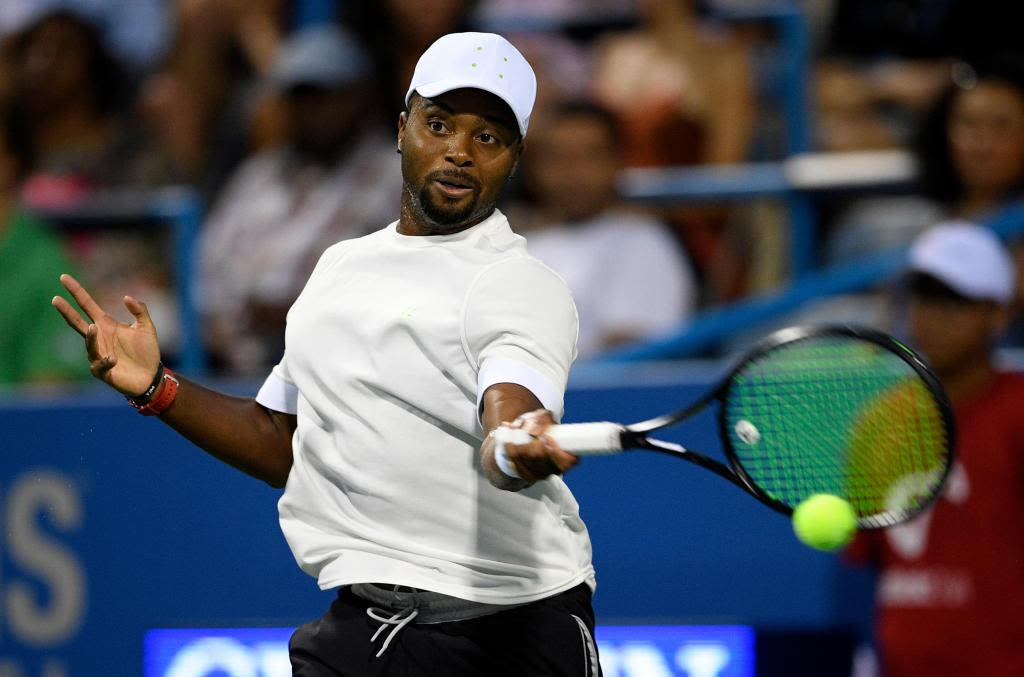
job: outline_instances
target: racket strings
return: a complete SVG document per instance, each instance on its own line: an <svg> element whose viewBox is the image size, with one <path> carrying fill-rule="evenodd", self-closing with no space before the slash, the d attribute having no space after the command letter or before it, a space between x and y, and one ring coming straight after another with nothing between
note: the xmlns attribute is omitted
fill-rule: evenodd
<svg viewBox="0 0 1024 677"><path fill-rule="evenodd" d="M945 471L948 432L941 411L929 389L909 364L888 350L854 337L814 337L782 346L753 360L735 375L726 400L725 421L736 459L751 479L773 499L792 507L813 493L830 493L849 499L865 525L879 526L900 521L934 493ZM751 425L758 435L737 433Z"/></svg>

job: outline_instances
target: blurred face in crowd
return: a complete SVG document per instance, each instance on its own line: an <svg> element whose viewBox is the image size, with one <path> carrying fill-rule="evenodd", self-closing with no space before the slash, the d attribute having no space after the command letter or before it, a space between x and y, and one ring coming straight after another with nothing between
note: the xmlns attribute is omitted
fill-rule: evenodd
<svg viewBox="0 0 1024 677"><path fill-rule="evenodd" d="M325 89L308 85L300 85L289 90L286 95L286 103L289 116L289 124L293 148L306 159L328 163L333 162L362 128L362 120L367 114L370 98L365 86L353 86L334 89Z"/></svg>
<svg viewBox="0 0 1024 677"><path fill-rule="evenodd" d="M407 211L413 220L433 233L457 232L486 218L493 210L516 166L524 148L514 115L504 101L483 90L466 88L451 91L430 99L414 94L409 111L400 116L398 141L402 156L404 187L402 202L403 218Z"/></svg>
<svg viewBox="0 0 1024 677"><path fill-rule="evenodd" d="M958 295L940 282L927 276L915 276L911 286L911 298L909 318L912 341L928 359L940 378L955 375L965 368L971 368L980 363L988 363L992 346L1006 328L1010 311L994 302L971 300Z"/></svg>
<svg viewBox="0 0 1024 677"><path fill-rule="evenodd" d="M408 48L414 51L420 51L441 36L456 30L467 11L469 3L464 0L430 0L429 11L424 11L424 0L387 0L387 9L393 20L394 25L400 28Z"/></svg>
<svg viewBox="0 0 1024 677"><path fill-rule="evenodd" d="M996 80L981 80L977 85L959 94L953 104L947 130L953 164L967 192L1001 197L1024 179L1024 94L1013 86Z"/></svg>
<svg viewBox="0 0 1024 677"><path fill-rule="evenodd" d="M595 216L610 206L616 199L616 180L621 166L619 151L612 131L605 120L593 115L572 114L557 117L549 122L546 128L539 130L529 158L529 178L531 190L537 195L544 210L569 222L582 220Z"/></svg>
<svg viewBox="0 0 1024 677"><path fill-rule="evenodd" d="M237 30L237 24L247 8L245 0L177 0L174 4L174 20L180 35L188 35L191 39L217 36L226 38L233 30ZM259 11L268 3L265 1L252 3L251 10Z"/></svg>
<svg viewBox="0 0 1024 677"><path fill-rule="evenodd" d="M18 62L18 81L27 103L35 113L46 113L77 99L92 89L93 53L88 36L80 25L66 17L56 16L44 20L30 31L22 48Z"/></svg>

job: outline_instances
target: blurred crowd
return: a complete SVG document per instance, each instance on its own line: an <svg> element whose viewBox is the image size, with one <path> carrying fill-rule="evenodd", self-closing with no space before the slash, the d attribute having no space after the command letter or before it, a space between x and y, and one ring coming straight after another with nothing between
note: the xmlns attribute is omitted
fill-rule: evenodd
<svg viewBox="0 0 1024 677"><path fill-rule="evenodd" d="M780 36L769 21L737 20L763 0L338 0L5 0L0 10L0 363L0 384L62 380L85 376L77 339L47 306L63 270L79 273L110 309L127 293L148 302L168 349L177 350L175 269L168 231L141 218L96 216L95 201L175 185L191 185L202 196L205 216L199 239L199 307L211 370L241 377L262 374L280 357L286 312L325 246L381 228L396 219L402 181L395 149L396 124L415 60L443 33L477 28L505 33L535 66L540 88L526 155L504 208L537 255L567 279L581 312L580 354L585 358L622 342L677 328L695 311L775 288L786 281L786 212L772 202L652 208L620 199L616 180L623 168L736 163L780 159L787 153L778 94ZM807 0L793 3L803 9L814 55L809 86L815 151L908 149L917 156L921 179L908 194L829 198L817 205L821 263L843 261L908 242L929 225L953 218L980 221L1024 192L1024 58L1013 34L1014 4L985 0Z"/></svg>

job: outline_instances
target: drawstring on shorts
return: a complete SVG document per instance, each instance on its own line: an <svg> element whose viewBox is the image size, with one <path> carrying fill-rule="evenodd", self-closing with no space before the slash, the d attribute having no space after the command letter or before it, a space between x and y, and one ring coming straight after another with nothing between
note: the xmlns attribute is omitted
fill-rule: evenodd
<svg viewBox="0 0 1024 677"><path fill-rule="evenodd" d="M366 612L369 617L381 623L381 625L371 638L370 640L372 644L388 625L394 626L386 638L383 645L375 657L379 657L385 652L393 638L408 624L414 620L419 612L416 608L412 608L398 611L389 617L383 615L384 610L374 607L367 607Z"/></svg>
<svg viewBox="0 0 1024 677"><path fill-rule="evenodd" d="M474 602L435 592L391 584L360 583L351 585L351 593L371 603L365 610L367 616L381 624L370 640L372 644L388 626L392 627L376 657L382 656L391 642L404 627L415 620L422 624L431 624L461 621L500 612L519 605L497 605Z"/></svg>

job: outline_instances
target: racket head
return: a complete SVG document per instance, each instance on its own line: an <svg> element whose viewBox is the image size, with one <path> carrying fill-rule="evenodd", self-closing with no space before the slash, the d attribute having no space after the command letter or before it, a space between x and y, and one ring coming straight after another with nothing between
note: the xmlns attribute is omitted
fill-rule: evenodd
<svg viewBox="0 0 1024 677"><path fill-rule="evenodd" d="M843 325L795 326L774 332L756 345L732 370L715 395L721 402L718 414L719 431L730 466L754 495L777 511L788 514L803 500L815 493L829 493L846 499L856 511L859 529L883 528L907 521L924 510L937 498L952 466L955 433L952 409L940 382L921 357L893 337L871 329Z"/></svg>

